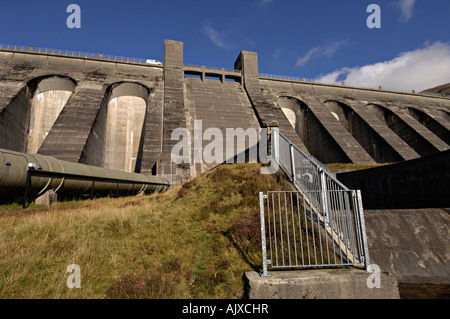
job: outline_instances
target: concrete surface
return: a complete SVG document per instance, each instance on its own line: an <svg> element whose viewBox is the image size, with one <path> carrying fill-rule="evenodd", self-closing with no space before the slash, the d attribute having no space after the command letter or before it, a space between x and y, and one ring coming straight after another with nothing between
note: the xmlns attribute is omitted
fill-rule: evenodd
<svg viewBox="0 0 450 319"><path fill-rule="evenodd" d="M398 282L404 284L450 284L450 209L416 209L414 210L368 210L364 211L370 258L370 263L379 265L382 271L388 272L397 278Z"/></svg>
<svg viewBox="0 0 450 319"><path fill-rule="evenodd" d="M343 269L319 270L271 271L271 277L262 277L257 273L253 271L245 273L245 278L247 282L246 289L246 296L250 299L399 299L398 284L395 277L387 273L380 273L380 288L369 288L367 282L371 273L361 270L353 268L347 268Z"/></svg>
<svg viewBox="0 0 450 319"><path fill-rule="evenodd" d="M399 209L422 208L437 208L450 207L450 198L449 194L450 184L450 150L448 150L434 155L390 165L363 170L341 173L336 175L339 180L350 189L356 189L361 190L363 201L364 209Z"/></svg>
<svg viewBox="0 0 450 319"><path fill-rule="evenodd" d="M276 121L281 132L306 153L318 158L323 163L342 162L365 163L402 161L450 149L450 99L437 97L337 85L330 85L263 77L259 73L257 52L242 51L235 62L234 70L184 64L183 43L179 41L165 40L164 66L44 53L29 51L0 50L0 147L23 152L27 150L27 143L31 139L30 150L64 160L102 166L111 162L105 154L125 153L128 159L114 166L147 174L159 174L177 184L212 167L205 163L175 165L171 164L171 150L179 141L172 140L172 132L178 128L192 129L192 121L203 120L208 127L227 128L265 127ZM125 129L117 134L107 133L108 103L119 95L143 98L146 104L141 136L133 132L134 139L129 151L121 152L111 143L104 148L106 136L113 136L116 141L124 140L131 130ZM66 102L66 96L54 107L47 97L43 103L32 103L37 92L59 91L73 92ZM293 126L284 113L282 106L295 112L297 123ZM387 110L383 114L369 111L368 106L375 104ZM40 116L47 113L46 108L54 110L55 116ZM285 99L299 101L291 105L283 105ZM199 79L185 77L195 74Z"/></svg>

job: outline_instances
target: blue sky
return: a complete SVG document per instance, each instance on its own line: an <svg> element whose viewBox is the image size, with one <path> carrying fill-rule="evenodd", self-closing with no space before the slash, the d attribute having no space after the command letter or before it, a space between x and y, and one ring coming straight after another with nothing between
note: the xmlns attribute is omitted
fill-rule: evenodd
<svg viewBox="0 0 450 319"><path fill-rule="evenodd" d="M139 1L95 0L42 1L10 1L2 3L0 14L0 43L16 44L145 58L153 58L163 61L164 51L164 39L184 41L185 63L232 68L240 50L258 51L260 72L264 73L303 77L331 82L345 81L349 83L368 86L382 85L400 89L423 89L450 81L450 0L339 0L295 1L279 0ZM69 29L65 23L69 15L66 11L67 6L73 3L81 7L81 29ZM381 9L381 29L369 29L365 23L369 15L366 11L369 4L378 4Z"/></svg>

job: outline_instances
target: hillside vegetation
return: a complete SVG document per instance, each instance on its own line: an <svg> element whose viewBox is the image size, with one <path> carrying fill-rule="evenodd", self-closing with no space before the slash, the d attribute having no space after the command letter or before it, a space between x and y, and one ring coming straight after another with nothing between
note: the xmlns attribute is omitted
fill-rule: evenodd
<svg viewBox="0 0 450 319"><path fill-rule="evenodd" d="M425 90L423 92L433 93L446 95L450 95L450 83L448 83L436 87Z"/></svg>
<svg viewBox="0 0 450 319"><path fill-rule="evenodd" d="M24 211L11 206L0 210L0 298L222 298L242 298L244 285L242 277L244 271L259 268L261 261L258 191L287 190L289 186L281 175L262 175L258 164L238 165L222 165L191 181L164 194L141 197L114 199L109 198L66 204L61 202L50 208L30 208ZM81 289L68 289L66 282L70 274L65 272L70 264L79 264L81 271Z"/></svg>

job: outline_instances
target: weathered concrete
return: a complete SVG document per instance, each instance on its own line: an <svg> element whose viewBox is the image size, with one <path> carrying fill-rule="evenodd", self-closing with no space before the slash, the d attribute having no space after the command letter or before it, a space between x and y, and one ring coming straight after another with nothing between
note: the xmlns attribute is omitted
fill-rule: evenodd
<svg viewBox="0 0 450 319"><path fill-rule="evenodd" d="M173 184L175 176L181 179L178 183L185 178L187 174L186 170L189 169L188 164L173 165L171 154L172 149L178 142L171 139L172 134L177 128L186 128L186 121L183 84L184 77L183 62L183 43L178 41L165 40L164 73L164 102L163 121L162 152L159 162L158 173L162 176L166 176Z"/></svg>
<svg viewBox="0 0 450 319"><path fill-rule="evenodd" d="M450 209L418 209L414 210L365 210L364 214L371 262L380 266L382 271L387 271L397 278L398 283L419 284L450 284Z"/></svg>
<svg viewBox="0 0 450 319"><path fill-rule="evenodd" d="M376 162L363 147L365 144L358 143L354 135L351 135L349 129L348 131L316 97L304 96L305 101L307 104L309 109L314 115L327 132L327 134L339 147L352 163L362 163L373 164ZM329 159L325 160L327 153L331 153L327 147L322 146L321 151L317 153L317 157L325 163L348 162L346 161L342 161ZM311 140L307 145L319 145L324 144L316 138ZM313 129L312 131L317 131L317 129Z"/></svg>
<svg viewBox="0 0 450 319"><path fill-rule="evenodd" d="M57 118L72 93L69 91L55 90L57 91L49 91L37 94L32 101L31 110L29 131L28 135L26 153L34 154L38 152Z"/></svg>
<svg viewBox="0 0 450 319"><path fill-rule="evenodd" d="M146 117L146 113L148 108L149 92L148 88L136 83L119 83L108 88L98 111L84 150L82 162L91 165L131 172L140 172L140 166L142 162L142 153L138 151L142 147L143 141L143 133Z"/></svg>
<svg viewBox="0 0 450 319"><path fill-rule="evenodd" d="M399 299L398 284L396 278L388 273L380 273L381 284L380 288L369 288L367 282L371 273L365 271L352 268L345 269L311 270L283 271L271 271L271 277L262 277L254 271L245 273L246 285L246 296L250 299Z"/></svg>
<svg viewBox="0 0 450 319"><path fill-rule="evenodd" d="M257 141L251 142L247 136L246 141L246 148L239 150L236 147L237 141L230 140L231 136L227 136L227 130L242 129L244 132L251 128L253 132L258 133L260 127L257 119L253 111L252 106L244 89L239 82L222 82L218 80L204 80L193 78L185 78L185 90L186 94L185 103L189 112L188 125L192 137L194 133L194 121L202 120L202 130L200 131L202 135L209 129L214 128L219 130L224 144L221 148L215 151L223 152L223 161L227 159L226 153L231 153L231 157L248 149L248 148L256 145ZM205 162L190 166L193 175L200 174L213 167L219 163L203 163ZM203 140L200 146L204 149L212 140ZM192 144L192 154L196 151ZM220 138L220 135L212 138L213 139ZM230 148L233 144L234 149Z"/></svg>
<svg viewBox="0 0 450 319"><path fill-rule="evenodd" d="M309 155L309 151L290 124L280 107L270 101L261 90L261 86L259 80L259 74L257 52L242 51L235 63L235 69L242 70L244 86L251 102L261 127L269 127L272 123L277 122L280 131L294 143L303 151Z"/></svg>
<svg viewBox="0 0 450 319"><path fill-rule="evenodd" d="M415 208L435 208L450 207L450 198L449 194L450 184L450 150L435 155L391 165L369 169L337 174L337 178L350 189L357 189L361 190L364 207L367 209L392 209Z"/></svg>
<svg viewBox="0 0 450 319"><path fill-rule="evenodd" d="M86 81L77 87L56 121L42 145L39 154L51 156L64 160L75 162L79 162L83 160L83 152L104 96L105 92L103 85L93 81Z"/></svg>
<svg viewBox="0 0 450 319"><path fill-rule="evenodd" d="M346 101L347 104L343 103L342 104L350 114L348 116L350 124L349 129L362 146L367 150L378 163L389 163L412 159L420 157L410 146L397 135L384 123L377 117L372 115L364 103L353 101Z"/></svg>
<svg viewBox="0 0 450 319"><path fill-rule="evenodd" d="M43 141L33 142L38 153L51 155L61 159L105 167L105 155L110 147L106 146L105 138L112 135L107 132L108 105L116 96L131 96L144 98L146 106L139 142L124 156L136 158L135 165L129 157L122 166L130 171L134 165L136 172L166 176L175 184L214 166L206 163L174 165L171 161L171 148L180 141L172 140L173 130L186 127L191 133L193 120L203 120L207 128L257 128L275 126L303 151L316 157L323 162L344 162L365 163L402 161L441 152L450 148L450 99L335 85L329 85L261 77L259 73L257 52L242 51L235 62L235 70L183 64L183 42L165 40L165 66L56 54L0 49L0 147L19 151L26 151L29 139L36 140L36 126ZM40 105L41 110L33 110L33 98L39 93L58 90L73 92L68 100L57 107ZM282 110L283 104L286 99L299 101L293 111L298 121L293 126ZM368 110L368 105L379 105L393 112L383 119ZM345 106L347 116L341 116L326 107L329 101ZM49 107L57 113L62 109L56 119L39 115L47 112L42 109ZM123 140L129 130L122 130L114 140ZM186 77L193 74L197 75L198 79ZM125 153L116 148L112 153Z"/></svg>
<svg viewBox="0 0 450 319"><path fill-rule="evenodd" d="M87 151L89 137L98 118L98 113L108 93L107 89L115 84L124 82L139 83L146 87L151 96L146 100L147 104L145 136L140 146L140 150L142 161L140 167L141 171L150 174L154 171L154 167L161 150L161 136L163 101L163 67L151 65L112 61L92 58L46 54L34 52L1 52L0 57L0 67L2 74L0 85L0 111L0 143L3 147L14 150L25 151L30 114L31 101L35 91L39 85L39 91L62 90L67 90L69 86L61 87L62 82L40 81L49 78L49 74L54 78L69 78L76 84L74 92L61 112L38 153L52 155L58 158L76 162L95 162L95 152ZM2 124L2 119L11 124Z"/></svg>
<svg viewBox="0 0 450 319"><path fill-rule="evenodd" d="M381 120L412 148L421 156L429 156L449 149L450 147L420 123L404 111L394 106L390 108L375 104L370 104L366 106L371 112Z"/></svg>
<svg viewBox="0 0 450 319"><path fill-rule="evenodd" d="M416 107L408 107L407 109L408 113L425 126L435 134L446 143L450 146L450 121L440 113L435 110L429 110L425 111Z"/></svg>
<svg viewBox="0 0 450 319"><path fill-rule="evenodd" d="M274 79L265 77L260 79L261 90L265 93L266 99L275 100L280 97L299 99L308 105L312 102L316 105L315 109L325 108L326 102L333 101L346 106L348 114L345 119L341 118L343 126L347 125L347 130L358 140L357 144L364 147L369 154L379 162L393 162L413 159L421 156L407 142L411 142L411 138L405 135L401 136L392 131L388 124L380 119L374 114L370 114L366 106L372 104L396 106L401 113L412 103L426 113L431 114L440 124L439 134L445 136L450 129L446 125L449 103L449 99L430 98L412 94L388 92L380 90L362 89L335 85L315 84L304 82ZM430 137L431 148L441 151L446 150L448 146L425 126L416 121L418 125L409 125L418 130L418 134L425 138ZM335 130L331 130L332 138L341 143L349 139ZM311 153L321 161L328 162L327 158L322 156L319 152L310 149ZM348 157L351 157L348 149L345 151Z"/></svg>

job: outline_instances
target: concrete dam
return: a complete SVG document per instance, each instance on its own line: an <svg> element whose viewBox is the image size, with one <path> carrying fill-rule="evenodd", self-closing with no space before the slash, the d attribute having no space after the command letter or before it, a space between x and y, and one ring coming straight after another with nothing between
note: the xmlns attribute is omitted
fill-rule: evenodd
<svg viewBox="0 0 450 319"><path fill-rule="evenodd" d="M172 148L178 142L171 139L172 132L178 128L186 128L193 134L194 121L201 120L203 132L210 128L218 128L224 132L228 128L257 129L277 123L281 132L307 153L326 163L394 163L430 156L450 149L450 99L444 97L352 87L344 85L329 85L279 78L259 73L257 52L242 51L232 69L209 67L183 64L183 42L165 40L164 65L104 59L100 57L85 57L27 50L0 49L0 147L14 151L53 156L58 159L149 175L170 176L175 184L205 171L212 166L206 163L172 164L170 156Z"/></svg>
<svg viewBox="0 0 450 319"><path fill-rule="evenodd" d="M324 163L354 163L358 164L397 163L399 168L378 168L375 174L352 172L336 175L349 187L362 190L364 204L370 210L368 222L369 248L374 250L373 260L395 275L400 283L449 283L449 209L422 212L425 208L436 207L436 198L443 198L437 208L450 208L448 192L450 177L449 161L450 149L450 98L413 92L401 92L336 84L313 83L300 79L259 73L257 52L241 51L232 69L184 64L183 42L166 40L164 44L164 64L150 63L145 60L110 59L101 54L84 56L60 51L42 52L32 47L0 48L0 149L52 157L63 161L146 175L156 175L177 185L210 169L215 165L204 161L174 164L172 160L172 149L179 142L171 137L176 129L186 129L193 137L197 121L202 121L201 132L213 128L225 133L228 128L256 129L276 127L304 152ZM408 193L416 184L422 200L410 206ZM399 197L391 185L398 189L408 185L408 191ZM418 173L417 167L427 167L420 177L404 178ZM403 224L393 231L390 225L400 220ZM236 156L240 151L236 147L231 153ZM197 151L191 142L192 154ZM404 209L396 215L394 209ZM248 140L247 147L255 146ZM210 142L203 140L203 147ZM422 211L411 211L421 207Z"/></svg>

